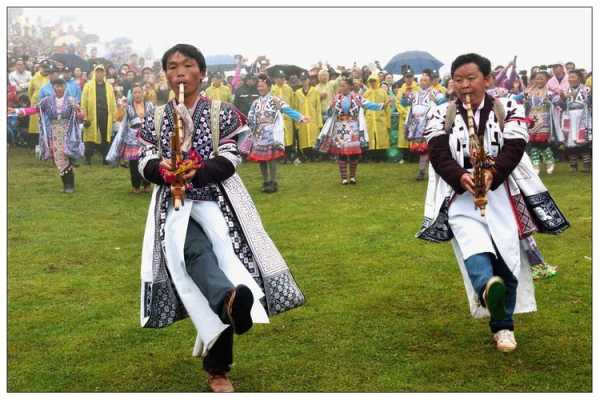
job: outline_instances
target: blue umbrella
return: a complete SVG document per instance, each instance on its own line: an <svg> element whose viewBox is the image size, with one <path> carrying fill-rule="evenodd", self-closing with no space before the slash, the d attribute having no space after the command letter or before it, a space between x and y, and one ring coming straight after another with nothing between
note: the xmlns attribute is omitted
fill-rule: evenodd
<svg viewBox="0 0 600 400"><path fill-rule="evenodd" d="M407 64L415 74L420 74L423 70L428 68L434 70L438 70L444 64L427 52L423 51L407 51L395 55L385 66L385 71L395 74L399 74L403 73L402 66Z"/></svg>
<svg viewBox="0 0 600 400"><path fill-rule="evenodd" d="M205 60L207 65L207 66L216 65L233 65L237 64L233 56L229 55L222 54L220 55L211 55L207 56Z"/></svg>

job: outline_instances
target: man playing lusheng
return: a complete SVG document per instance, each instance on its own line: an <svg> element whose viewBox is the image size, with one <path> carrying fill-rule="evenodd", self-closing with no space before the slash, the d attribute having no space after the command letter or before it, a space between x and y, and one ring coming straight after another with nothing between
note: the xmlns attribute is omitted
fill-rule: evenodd
<svg viewBox="0 0 600 400"><path fill-rule="evenodd" d="M252 200L235 171L241 160L236 143L236 136L247 130L245 117L231 105L200 96L200 85L206 71L205 59L200 51L191 45L179 44L166 51L162 59L162 66L170 86L179 99L179 84L184 83L184 104L176 104L174 99L146 117L140 133L142 144L138 167L142 176L155 184L146 225L142 255L141 323L143 327L163 328L189 315L198 333L193 354L204 356L203 364L211 390L218 392L232 392L233 387L227 375L233 361L233 333L242 334L249 330L254 322L269 323L269 316L300 306L305 301L282 257L264 229ZM179 210L174 210L171 195L171 141L178 115L183 121L182 151L185 159L195 160L196 167L182 176L187 183L184 202ZM259 300L264 297L264 307Z"/></svg>
<svg viewBox="0 0 600 400"><path fill-rule="evenodd" d="M530 235L536 231L556 234L568 228L569 224L534 171L530 160L524 152L528 137L523 107L510 99L496 100L484 92L492 82L490 60L476 54L467 54L458 57L452 64L451 71L458 97L457 101L444 104L430 110L425 134L429 147L431 163L423 226L416 237L435 242L451 240L463 277L473 317L481 317L489 313L491 330L498 350L505 352L514 351L517 345L514 334L513 313L536 311L536 305L528 255L537 251ZM475 184L473 179L465 96L470 94L475 132L487 154L492 157L494 168L485 169L485 189L488 201L484 217L474 205Z"/></svg>

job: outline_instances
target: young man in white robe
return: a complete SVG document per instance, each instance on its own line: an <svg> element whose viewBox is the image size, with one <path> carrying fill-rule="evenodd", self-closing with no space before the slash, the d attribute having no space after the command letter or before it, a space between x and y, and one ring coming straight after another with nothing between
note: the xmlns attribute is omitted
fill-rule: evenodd
<svg viewBox="0 0 600 400"><path fill-rule="evenodd" d="M517 346L514 331L513 313L537 310L527 254L536 251L533 242L527 238L534 232L559 233L568 227L568 223L533 170L525 151L528 135L523 107L510 99L495 99L485 91L493 81L489 59L476 54L464 54L452 63L451 71L458 97L457 101L433 108L429 113L425 136L429 146L431 166L425 209L425 221L417 237L436 242L451 240L463 277L473 316L479 317L490 314L490 326L497 349L503 352L514 351ZM470 154L468 121L465 103L466 95L470 95L475 131L486 152L494 161L493 168L485 169L485 188L488 202L483 217L474 205L475 186Z"/></svg>
<svg viewBox="0 0 600 400"><path fill-rule="evenodd" d="M142 253L141 326L160 329L189 315L198 333L193 354L204 356L203 367L208 376L208 384L213 392L233 392L234 388L228 375L233 361L233 334L244 334L256 323L269 323L269 316L303 305L304 299L280 254L264 230L253 202L235 170L242 160L236 143L237 136L248 129L244 116L232 105L200 96L200 86L206 72L206 64L202 53L192 45L179 44L166 51L162 59L162 66L170 86L179 99L179 84L184 83L183 104L172 100L145 117L139 136L142 143L138 168L143 178L156 184L149 209ZM181 140L182 158L194 161L195 167L182 176L186 183L183 205L174 210L171 192L173 173L171 141L178 117L182 119L184 131Z"/></svg>

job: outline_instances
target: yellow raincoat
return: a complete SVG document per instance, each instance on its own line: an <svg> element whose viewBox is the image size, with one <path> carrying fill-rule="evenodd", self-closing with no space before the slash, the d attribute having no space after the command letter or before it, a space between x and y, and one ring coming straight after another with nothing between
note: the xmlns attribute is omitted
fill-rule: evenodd
<svg viewBox="0 0 600 400"><path fill-rule="evenodd" d="M365 110L365 117L367 124L367 128L369 140L369 150L373 150L388 149L390 146L390 132L391 110L390 106L386 105L382 111L377 111ZM378 103L385 103L388 99L387 91L380 87L380 82L377 74L373 74L369 77L369 81L375 79L376 81L376 89L368 88L363 95L363 98L371 102Z"/></svg>
<svg viewBox="0 0 600 400"><path fill-rule="evenodd" d="M33 77L29 83L28 92L28 96L30 99L31 105L32 107L36 106L39 101L39 95L41 88L49 82L48 78L44 76L38 71ZM28 132L31 134L39 134L39 114L34 114L30 116Z"/></svg>
<svg viewBox="0 0 600 400"><path fill-rule="evenodd" d="M398 90L396 94L396 106L399 114L398 127L398 147L401 148L406 149L409 147L409 143L406 138L404 125L406 121L411 105L404 106L400 103L402 98L406 93L411 91L416 93L421 90L416 82L412 82L410 89L405 82Z"/></svg>
<svg viewBox="0 0 600 400"><path fill-rule="evenodd" d="M92 142L98 144L102 144L99 130L97 128L96 103L96 81L94 77L86 83L83 89L81 99L81 110L86 114L86 119L90 122L90 126L86 128L84 126L84 135L83 133L84 142ZM116 102L112 85L105 80L107 105L108 110L106 134L107 136L106 140L108 144L111 141L113 121L116 110Z"/></svg>
<svg viewBox="0 0 600 400"><path fill-rule="evenodd" d="M436 91L445 95L447 91L447 89L439 82L437 83L432 85L431 87Z"/></svg>
<svg viewBox="0 0 600 400"><path fill-rule="evenodd" d="M318 83L315 87L320 94L324 94L327 96L321 100L321 109L323 114L331 107L332 100L336 93L336 82L331 80L326 83Z"/></svg>
<svg viewBox="0 0 600 400"><path fill-rule="evenodd" d="M294 104L292 107L299 111L301 114L310 118L310 123L296 123L296 126L299 132L299 145L300 149L312 148L314 145L323 125L320 96L319 91L314 87L310 87L308 93L305 95L302 88L298 89L295 93L294 100Z"/></svg>
<svg viewBox="0 0 600 400"><path fill-rule="evenodd" d="M233 101L232 97L232 93L230 89L227 85L221 84L218 88L212 85L207 88L205 92L207 97L208 97L212 100L217 100L231 103Z"/></svg>
<svg viewBox="0 0 600 400"><path fill-rule="evenodd" d="M281 99L291 107L294 103L294 94L293 90L289 85L284 83L283 85L279 86L277 84L273 84L271 88L271 93L272 95ZM289 146L293 145L293 120L287 116L283 114L284 124L284 146Z"/></svg>

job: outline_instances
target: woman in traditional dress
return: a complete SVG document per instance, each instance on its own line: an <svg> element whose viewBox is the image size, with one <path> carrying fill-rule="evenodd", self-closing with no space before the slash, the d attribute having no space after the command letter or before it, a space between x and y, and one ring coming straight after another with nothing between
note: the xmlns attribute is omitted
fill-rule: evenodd
<svg viewBox="0 0 600 400"><path fill-rule="evenodd" d="M150 192L150 182L144 180L138 171L138 163L140 148L140 143L138 139L138 131L142 124L146 115L151 115L154 111L154 105L150 102L144 100L144 91L140 85L136 84L132 89L132 97L131 101L126 101L122 106L124 109L118 132L114 139L110 149L105 160L115 163L121 160L127 161L130 172L132 188L132 193L140 193L142 184L145 192Z"/></svg>
<svg viewBox="0 0 600 400"><path fill-rule="evenodd" d="M445 95L431 87L431 76L427 73L423 73L419 80L420 91L416 92L411 101L407 96L401 99L402 106L410 106L410 110L407 116L405 124L405 134L410 143L409 147L410 151L419 154L419 171L416 180L424 180L428 166L429 159L427 143L424 137L424 133L427 114L432 106L441 104L446 101Z"/></svg>
<svg viewBox="0 0 600 400"><path fill-rule="evenodd" d="M40 131L39 140L40 156L41 160L53 159L63 183L63 192L68 193L74 192L74 174L71 159L77 159L83 157L84 149L81 135L80 122L84 120L85 115L80 109L74 98L65 95L66 82L61 77L52 81L54 93L44 98L35 107L23 108L8 108L8 113L14 113L18 116L40 115L39 122Z"/></svg>
<svg viewBox="0 0 600 400"><path fill-rule="evenodd" d="M311 119L303 115L279 98L270 94L272 83L269 77L265 73L258 76L257 88L260 97L253 102L248 113L248 125L252 132L246 136L240 147L241 152L247 155L247 160L259 163L263 181L262 191L268 193L276 192L278 188L276 173L276 160L284 157L284 125L282 113L299 122L308 123Z"/></svg>
<svg viewBox="0 0 600 400"><path fill-rule="evenodd" d="M337 156L342 185L357 184L356 173L359 157L368 147L368 133L364 113L364 109L376 111L382 111L390 100L385 103L373 103L352 91L354 81L350 78L343 78L340 82L340 93L335 96L332 102L332 114L325 124L315 146L319 151ZM350 164L350 179L348 180L347 165Z"/></svg>
<svg viewBox="0 0 600 400"><path fill-rule="evenodd" d="M562 114L561 121L561 129L564 136L564 142L567 149L567 154L572 172L578 170L578 158L581 154L583 161L583 172L591 172L591 164L592 160L591 149L592 122L591 115L592 98L590 89L583 84L583 80L581 74L577 71L571 71L568 75L569 88L566 92L561 92L561 99L565 110Z"/></svg>
<svg viewBox="0 0 600 400"><path fill-rule="evenodd" d="M529 129L529 142L530 146L529 153L535 173L539 174L541 164L543 159L548 174L552 174L554 169L554 157L550 144L552 136L552 106L551 97L546 86L548 78L547 72L539 71L534 75L533 86L528 89L525 103L527 115L533 121L533 125Z"/></svg>

